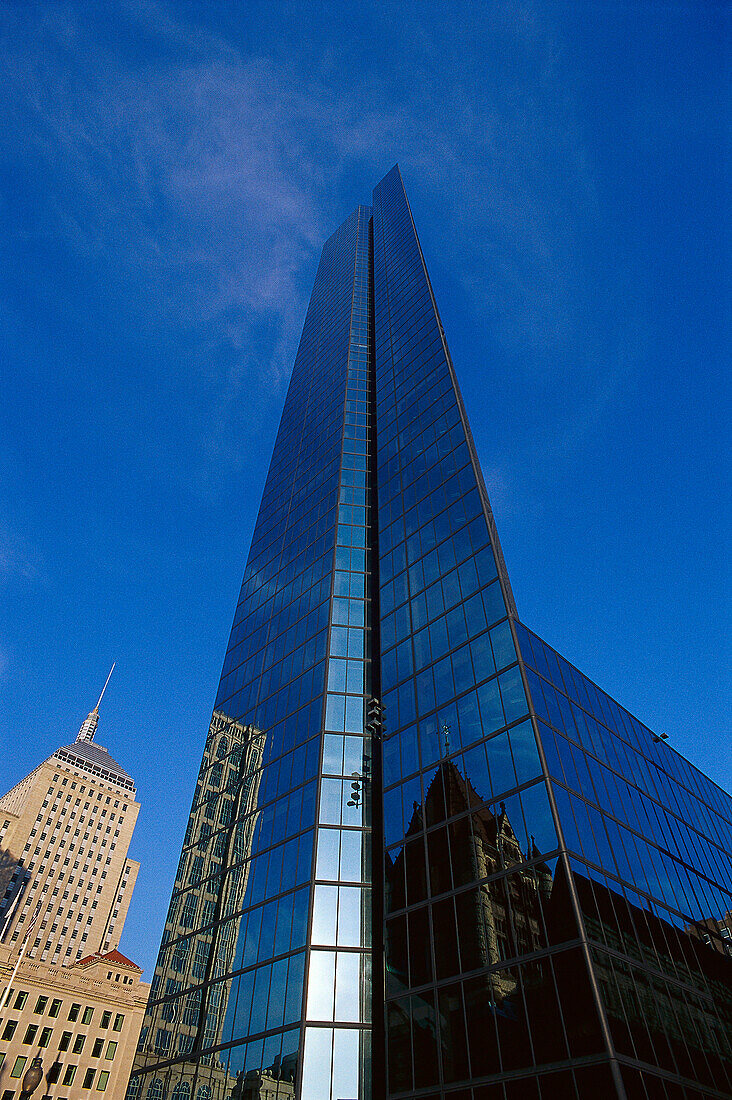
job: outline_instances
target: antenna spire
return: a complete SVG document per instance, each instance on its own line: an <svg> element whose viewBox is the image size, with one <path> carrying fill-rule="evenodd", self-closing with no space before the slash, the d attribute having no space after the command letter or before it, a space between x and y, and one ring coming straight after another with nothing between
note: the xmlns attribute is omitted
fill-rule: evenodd
<svg viewBox="0 0 732 1100"><path fill-rule="evenodd" d="M97 711L102 700L104 694L108 685L110 679L116 665L116 660L111 667L110 671L105 682L94 710Z"/></svg>

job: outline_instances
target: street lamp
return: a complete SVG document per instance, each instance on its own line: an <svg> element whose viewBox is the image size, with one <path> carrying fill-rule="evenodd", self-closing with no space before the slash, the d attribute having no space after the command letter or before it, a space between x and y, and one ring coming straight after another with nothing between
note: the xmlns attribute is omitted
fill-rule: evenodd
<svg viewBox="0 0 732 1100"><path fill-rule="evenodd" d="M34 1057L29 1068L23 1076L20 1100L30 1097L43 1079L43 1070L41 1057Z"/></svg>

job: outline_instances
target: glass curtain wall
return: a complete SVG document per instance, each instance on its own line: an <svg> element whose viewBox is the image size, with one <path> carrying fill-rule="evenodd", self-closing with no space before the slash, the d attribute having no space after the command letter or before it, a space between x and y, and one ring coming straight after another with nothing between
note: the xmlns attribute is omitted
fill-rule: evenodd
<svg viewBox="0 0 732 1100"><path fill-rule="evenodd" d="M128 1100L585 1100L698 1100L731 1095L732 812L730 798L518 622L498 538L402 180L396 167L375 188L372 207L359 206L324 246L256 525L172 897Z"/></svg>
<svg viewBox="0 0 732 1100"><path fill-rule="evenodd" d="M727 1096L732 1094L732 998L730 944L732 897L732 798L526 628L516 626L548 764L599 987L628 1097Z"/></svg>
<svg viewBox="0 0 732 1100"><path fill-rule="evenodd" d="M364 731L365 698L370 685L368 557L369 553L369 208L360 206L324 245L249 554L141 1038L129 1097L188 1096L193 1100L264 1095L269 1087L278 1097L307 1097L366 1096L370 1023L370 750Z"/></svg>
<svg viewBox="0 0 732 1100"><path fill-rule="evenodd" d="M374 191L375 368L377 405L382 697L385 708L384 789L388 1095L395 1097L487 1079L506 1071L527 1075L523 1088L532 1089L537 1066L587 1054L588 1037L569 1036L576 1016L585 1013L584 1031L597 1032L585 958L577 948L557 955L557 944L578 942L565 876L558 867L559 842L508 613L513 604L485 499L444 337L399 172L395 169ZM562 1006L557 992L572 984L572 1004Z"/></svg>

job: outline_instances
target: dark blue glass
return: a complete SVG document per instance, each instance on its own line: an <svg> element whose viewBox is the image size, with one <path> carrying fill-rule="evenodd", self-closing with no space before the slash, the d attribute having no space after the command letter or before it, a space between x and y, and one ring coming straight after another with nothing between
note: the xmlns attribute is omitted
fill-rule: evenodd
<svg viewBox="0 0 732 1100"><path fill-rule="evenodd" d="M430 1100L605 1095L656 1095L661 1079L667 1096L731 1093L732 800L518 620L506 568L434 296L398 168L375 188L372 207L358 207L323 248L248 558L173 891L128 1100L231 1100L264 1095L295 1100L372 1100L373 1096Z"/></svg>
<svg viewBox="0 0 732 1100"><path fill-rule="evenodd" d="M732 799L523 626L516 628L548 768L564 841L572 856L572 880L592 947L593 968L616 1051L674 1075L725 1092L732 1080L732 1048L729 1037L732 1018L732 946L732 860L729 847ZM689 1020L690 981L693 987L694 1023ZM633 997L625 996L632 975Z"/></svg>

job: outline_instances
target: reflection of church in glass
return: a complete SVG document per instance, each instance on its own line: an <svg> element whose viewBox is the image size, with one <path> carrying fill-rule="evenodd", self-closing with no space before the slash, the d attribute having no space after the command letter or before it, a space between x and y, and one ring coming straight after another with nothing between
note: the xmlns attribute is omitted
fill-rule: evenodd
<svg viewBox="0 0 732 1100"><path fill-rule="evenodd" d="M258 1084L230 1077L215 1053L195 1058L197 1049L221 1044L228 1005L227 984L216 980L231 971L237 947L238 921L228 919L241 910L248 881L252 842L258 819L257 804L266 735L252 726L244 726L218 710L213 712L163 937L164 948L159 956L135 1065L136 1070L167 1057L193 1054L191 1062L181 1061L148 1082L144 1097L132 1077L130 1096L140 1095L140 1100L157 1100L158 1094L177 1100L213 1100L223 1096L246 1100L271 1096L286 1097L287 1066L275 1066L264 1072ZM268 1094L267 1077L280 1089Z"/></svg>
<svg viewBox="0 0 732 1100"><path fill-rule="evenodd" d="M525 1031L525 998L529 993L541 1003L543 990L552 979L550 966L536 962L530 978L526 965L516 964L547 948L547 916L554 887L554 876L531 836L523 848L517 832L504 802L489 807L451 759L441 760L425 792L423 805L415 802L404 845L392 862L387 859L387 909L394 914L407 907L407 915L388 920L387 953L387 982L390 999L421 985L475 972L476 976L463 983L471 1007L465 1018L459 984L391 1000L389 1010L391 1088L396 1092L408 1085L413 1062L416 1088L434 1078L440 1047L443 1064L456 1057L455 1044L445 1040L466 1031L475 1052L482 1051L485 1063L483 1072L494 1072L498 1062L497 1034L507 1050ZM430 939L436 945L434 959L429 956ZM559 903L566 920L566 902Z"/></svg>
<svg viewBox="0 0 732 1100"><path fill-rule="evenodd" d="M532 836L522 848L523 822L515 828L505 804L486 806L473 784L450 759L443 759L429 781L422 804L415 802L404 843L393 860L387 860L387 969L390 1087L397 1093L433 1080L438 1064L455 1079L530 1065L536 1059L551 1063L597 1050L597 1016L576 936L578 903L590 940L607 948L590 948L598 986L616 1047L627 1056L647 1055L652 1042L654 1058L669 1071L681 1065L686 1077L710 1082L723 1079L731 1053L732 1005L723 950L711 953L702 947L703 934L694 926L681 929L628 901L619 890L574 871L571 884L563 860L544 860ZM716 990L713 1000L700 994L700 990ZM461 983L443 984L460 974Z"/></svg>
<svg viewBox="0 0 732 1100"><path fill-rule="evenodd" d="M403 848L392 863L387 852L387 892L392 912L427 898L427 878L432 897L451 891L456 884L485 881L469 894L469 901L460 907L459 937L464 970L489 966L540 948L544 943L540 905L551 897L552 873L541 858L532 837L530 850L524 854L503 802L497 809L486 806L473 786L450 760L442 761L425 793L424 807L416 803ZM388 963L392 976L406 970L406 943L391 942ZM441 935L438 926L443 909L451 917L450 906L431 905L434 936L448 948L452 936L448 933ZM498 992L505 996L514 983L502 979ZM427 859L425 864L422 834L426 824L429 829L426 839ZM517 872L506 878L505 871Z"/></svg>

